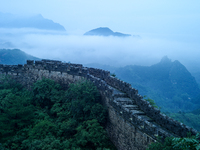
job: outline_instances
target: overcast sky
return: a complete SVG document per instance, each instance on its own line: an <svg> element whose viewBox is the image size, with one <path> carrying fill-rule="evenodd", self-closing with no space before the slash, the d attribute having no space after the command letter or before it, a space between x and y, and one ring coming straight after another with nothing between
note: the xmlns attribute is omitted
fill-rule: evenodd
<svg viewBox="0 0 200 150"><path fill-rule="evenodd" d="M199 26L200 26L200 0L126 0L122 1L110 0L54 0L0 0L0 11L5 13L22 14L24 15L29 14L42 14L46 18L51 19L63 25L69 33L78 32L84 32L98 27L105 26L110 28L115 31L123 32L127 33L136 34L148 33L153 34L199 34L200 32Z"/></svg>
<svg viewBox="0 0 200 150"><path fill-rule="evenodd" d="M123 1L109 0L33 0L0 0L0 12L24 15L31 15L40 14L45 18L50 19L64 26L68 34L73 36L67 36L27 35L22 38L14 38L12 42L19 48L24 51L41 58L47 57L51 59L56 58L62 58L62 60L71 61L81 63L102 62L107 64L126 65L135 64L150 65L159 61L162 57L166 55L173 60L178 60L187 66L199 66L200 46L200 0L125 0ZM97 27L108 27L114 31L135 35L140 35L142 39L134 39L130 38L125 40L124 39L95 37L85 37L77 36ZM22 44L28 45L26 48ZM151 61L153 63L146 63Z"/></svg>

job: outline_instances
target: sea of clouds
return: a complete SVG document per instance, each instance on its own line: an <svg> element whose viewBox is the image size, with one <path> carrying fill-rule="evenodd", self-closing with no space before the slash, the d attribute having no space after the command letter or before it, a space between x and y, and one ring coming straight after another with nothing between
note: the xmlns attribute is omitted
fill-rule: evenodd
<svg viewBox="0 0 200 150"><path fill-rule="evenodd" d="M142 34L138 37L133 36L129 37L119 37L107 36L109 37L96 36L70 35L64 32L46 31L42 30L30 29L25 29L0 29L0 34L2 35L0 39L0 48L16 48L21 50L31 55L41 58L48 59L61 60L67 62L84 64L88 64L95 63L114 66L119 67L129 65L152 65L159 62L163 56L168 56L172 61L179 60L183 64L191 71L200 70L199 64L200 62L199 55L200 57L199 47L200 49L200 43L197 42L197 37L193 37L188 35L148 35Z"/></svg>

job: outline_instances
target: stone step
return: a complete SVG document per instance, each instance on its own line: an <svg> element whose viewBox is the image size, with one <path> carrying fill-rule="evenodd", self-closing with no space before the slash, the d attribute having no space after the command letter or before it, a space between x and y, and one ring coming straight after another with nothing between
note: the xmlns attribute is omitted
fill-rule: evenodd
<svg viewBox="0 0 200 150"><path fill-rule="evenodd" d="M152 122L155 121L146 115L140 115L141 118L148 121L148 122Z"/></svg>
<svg viewBox="0 0 200 150"><path fill-rule="evenodd" d="M122 97L127 97L127 94L120 91L112 87L110 87L113 91L113 97L117 97L115 98Z"/></svg>
<svg viewBox="0 0 200 150"><path fill-rule="evenodd" d="M139 107L136 105L128 105L124 104L126 105L121 106L127 108L130 110L139 110Z"/></svg>
<svg viewBox="0 0 200 150"><path fill-rule="evenodd" d="M113 91L113 94L123 93L121 91L117 90L117 89L110 86L110 87Z"/></svg>
<svg viewBox="0 0 200 150"><path fill-rule="evenodd" d="M124 105L133 105L134 103L134 101L129 98L125 97L127 98L121 97L119 98L115 98L115 102L116 101L121 104Z"/></svg>
<svg viewBox="0 0 200 150"><path fill-rule="evenodd" d="M136 115L146 115L143 111L139 110L131 110L130 112Z"/></svg>
<svg viewBox="0 0 200 150"><path fill-rule="evenodd" d="M120 97L124 98L127 97L127 94L123 93L116 93L118 94L113 94L113 97L117 97L116 98Z"/></svg>

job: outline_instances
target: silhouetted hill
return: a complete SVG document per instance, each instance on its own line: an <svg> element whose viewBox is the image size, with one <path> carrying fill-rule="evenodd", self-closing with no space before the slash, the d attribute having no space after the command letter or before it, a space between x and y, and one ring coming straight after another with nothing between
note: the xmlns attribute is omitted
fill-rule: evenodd
<svg viewBox="0 0 200 150"><path fill-rule="evenodd" d="M65 28L61 25L52 21L53 20L45 19L41 14L29 17L21 17L10 14L2 13L0 11L0 28L33 28L46 30L50 30L65 31Z"/></svg>
<svg viewBox="0 0 200 150"><path fill-rule="evenodd" d="M18 49L0 49L0 64L14 65L21 64L25 64L26 62L26 60L40 60L39 58L29 55L22 51Z"/></svg>
<svg viewBox="0 0 200 150"><path fill-rule="evenodd" d="M114 32L110 29L106 27L99 27L101 28L97 28L89 31L84 34L85 35L100 36L114 36L123 37L132 36L129 34L125 34L118 32Z"/></svg>

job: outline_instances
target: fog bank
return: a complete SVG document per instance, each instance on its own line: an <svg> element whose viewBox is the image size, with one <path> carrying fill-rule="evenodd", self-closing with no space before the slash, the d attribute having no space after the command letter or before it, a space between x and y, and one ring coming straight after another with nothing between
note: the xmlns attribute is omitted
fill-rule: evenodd
<svg viewBox="0 0 200 150"><path fill-rule="evenodd" d="M17 48L27 53L40 58L61 60L67 62L84 64L95 63L104 64L118 67L128 65L151 65L159 62L162 57L167 55L170 59L174 60L178 60L187 67L190 71L198 68L199 60L199 51L200 45L197 41L198 37L193 37L189 35L150 35L141 33L140 38L133 37L127 37L123 38L110 36L111 37L95 36L69 35L63 32L56 32L44 31L29 29L22 29L18 30L14 29L10 32L4 29L0 29L1 34L4 35L0 38L1 48Z"/></svg>

